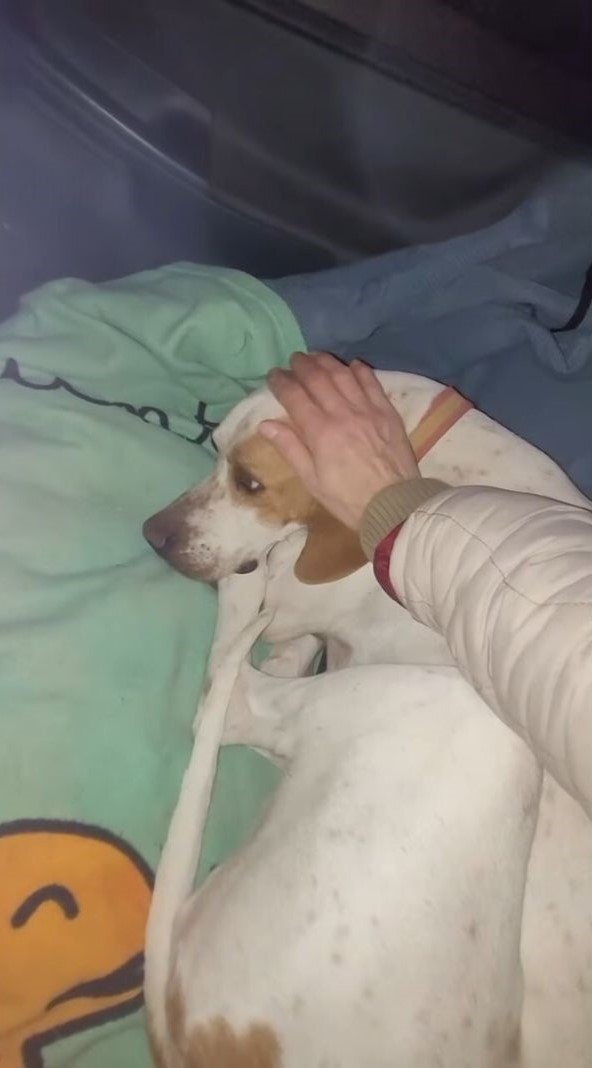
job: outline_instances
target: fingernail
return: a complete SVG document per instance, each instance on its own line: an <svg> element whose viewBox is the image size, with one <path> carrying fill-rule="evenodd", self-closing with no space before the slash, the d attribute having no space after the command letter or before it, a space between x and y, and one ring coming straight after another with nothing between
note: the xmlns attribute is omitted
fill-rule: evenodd
<svg viewBox="0 0 592 1068"><path fill-rule="evenodd" d="M265 421L260 424L259 431L263 437L271 440L277 436L277 428L274 423Z"/></svg>

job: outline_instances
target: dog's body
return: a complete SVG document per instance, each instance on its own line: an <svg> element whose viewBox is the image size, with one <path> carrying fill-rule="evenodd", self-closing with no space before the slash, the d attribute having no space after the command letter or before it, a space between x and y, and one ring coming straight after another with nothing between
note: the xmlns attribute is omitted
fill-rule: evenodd
<svg viewBox="0 0 592 1068"><path fill-rule="evenodd" d="M455 669L372 666L299 680L276 680L245 667L230 714L231 729L257 748L267 749L289 768L256 835L180 910L172 943L168 1004L168 1068L292 1068L334 1066L341 1068L497 1068L518 1065L522 984L519 949L524 882L537 811L540 773L527 747L499 723Z"/></svg>
<svg viewBox="0 0 592 1068"><path fill-rule="evenodd" d="M158 549L185 573L216 579L232 571L267 567L266 604L275 614L265 637L278 644L300 639L268 666L278 674L286 672L286 656L302 671L314 648L308 636L315 634L327 642L329 669L362 663L451 664L450 653L441 638L417 624L379 589L369 566L363 567L349 536L319 515L300 487L258 441L255 430L262 419L278 415L278 407L268 394L258 394L239 405L216 433L222 460L212 480L186 495L157 518ZM592 1045L592 831L576 803L545 777L544 793L527 882L522 933L522 956L526 987L522 1026L521 1064L534 1068L584 1068ZM590 506L550 459L477 412L470 412L426 455L421 472L452 484L485 484L529 491L585 506ZM181 987L186 1012L195 1024L217 1014L231 1014L234 1027L246 993L237 985L231 998L206 992L200 978L191 979L192 968L199 969L200 948L208 943L201 910L207 911L211 929L226 868L212 878L188 909L183 926L183 941L191 942ZM380 376L409 430L418 425L441 386L413 376L395 374ZM241 871L239 898L255 851L261 858L261 879L276 854L263 828L258 838L227 869ZM466 815L477 822L495 812L467 768ZM433 885L435 900L445 887L429 860L433 842L425 853L418 847L414 887ZM461 1055L444 1061L433 1043L406 1060L401 1045L401 1065L462 1065ZM274 997L273 963L260 946L261 996ZM310 885L311 871L305 864L294 868L295 888L282 890L288 903ZM377 1054L348 1061L329 1043L326 1063L383 1065ZM234 922L225 894L212 952L222 945L223 927ZM404 775L402 751L393 747L388 753L392 778ZM344 805L339 811L344 826L361 828L362 816ZM355 771L361 778L355 789L373 789L368 762ZM351 1004L360 996L355 967L347 970ZM396 961L396 940L405 939L407 927L395 925L390 944ZM442 994L435 962L431 995L437 1005ZM472 1047L472 1064L510 1064L511 1060L487 1061ZM324 1063L304 1054L286 1061L285 1065ZM528 793L529 771L524 764L517 793ZM368 709L365 696L357 715L362 737ZM375 1014L375 1029L388 1026L387 1007ZM264 925L267 905L250 897L253 918L260 909ZM492 747L486 759L501 770L505 763ZM232 643L232 622L220 637L220 649ZM478 966L487 966L488 953L474 945ZM411 1028L418 1044L423 1025L418 1016ZM461 954L455 926L449 950ZM516 916L515 896L507 898L508 915ZM253 1064L271 1067L284 1061L252 1060ZM463 825L459 809L447 829ZM455 797L455 777L450 770L449 797ZM308 1024L295 1025L305 1044ZM462 999L466 991L461 977L455 994ZM228 1065L250 1064L247 1059L227 1059ZM516 851L512 827L506 849ZM342 852L343 879L348 879L346 855ZM412 922L420 927L427 921L416 913ZM237 741L236 720L227 740ZM351 847L350 864L357 869L355 848ZM315 982L314 964L309 967L308 983ZM408 967L412 967L412 943L408 947ZM314 837L314 827L308 818L307 833ZM398 804L405 806L405 792L399 793ZM469 759L478 764L477 746ZM451 1002L443 1015L452 1020ZM421 975L430 963L422 957ZM270 877L270 901L276 892ZM356 893L364 894L363 876ZM391 824L385 812L385 835ZM430 784L424 783L428 806ZM318 983L330 981L323 971ZM248 953L260 953L255 942ZM442 761L451 756L443 746ZM437 804L445 804L445 788ZM484 804L481 816L474 806Z"/></svg>

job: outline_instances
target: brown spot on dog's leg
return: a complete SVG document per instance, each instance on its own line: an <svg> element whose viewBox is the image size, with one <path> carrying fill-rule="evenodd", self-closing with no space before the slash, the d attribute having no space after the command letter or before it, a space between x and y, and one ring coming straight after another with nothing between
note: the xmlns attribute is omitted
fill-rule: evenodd
<svg viewBox="0 0 592 1068"><path fill-rule="evenodd" d="M188 1068L281 1068L281 1050L276 1034L268 1024L256 1022L238 1034L223 1017L217 1017L206 1023L198 1026L193 1032L189 1040L185 1062Z"/></svg>

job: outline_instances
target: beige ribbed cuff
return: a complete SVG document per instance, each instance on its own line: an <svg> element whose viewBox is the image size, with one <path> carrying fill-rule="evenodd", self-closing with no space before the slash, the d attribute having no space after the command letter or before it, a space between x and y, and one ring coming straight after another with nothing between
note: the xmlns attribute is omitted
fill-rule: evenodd
<svg viewBox="0 0 592 1068"><path fill-rule="evenodd" d="M384 489L374 496L364 513L359 535L362 548L368 560L372 561L377 547L390 532L407 520L416 509L430 499L450 487L438 480L427 478L417 478L392 485Z"/></svg>

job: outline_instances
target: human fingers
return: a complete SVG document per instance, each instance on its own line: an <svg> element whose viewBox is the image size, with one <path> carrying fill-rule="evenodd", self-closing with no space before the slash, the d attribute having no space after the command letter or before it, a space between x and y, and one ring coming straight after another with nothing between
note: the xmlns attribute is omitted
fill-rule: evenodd
<svg viewBox="0 0 592 1068"><path fill-rule="evenodd" d="M321 366L331 378L334 385L351 406L357 410L363 410L367 404L367 399L362 387L350 365L345 363L328 353L320 352L310 354L317 366Z"/></svg>
<svg viewBox="0 0 592 1068"><path fill-rule="evenodd" d="M351 401L347 395L347 385L345 391L340 387L340 383L349 373L348 368L329 354L323 353L307 355L295 352L290 361L291 371L294 377L308 393L312 400L327 414L344 420L351 409ZM364 402L360 391L358 399Z"/></svg>
<svg viewBox="0 0 592 1068"><path fill-rule="evenodd" d="M385 414L389 414L392 410L395 414L396 419L403 428L402 420L389 399L381 383L374 370L362 361L358 360L353 360L351 366L352 370L360 387L368 399Z"/></svg>
<svg viewBox="0 0 592 1068"><path fill-rule="evenodd" d="M317 402L297 377L290 372L277 368L268 373L267 380L268 385L273 395L283 407L290 419L303 435L308 436L317 432L324 420L324 412Z"/></svg>
<svg viewBox="0 0 592 1068"><path fill-rule="evenodd" d="M266 420L259 425L259 432L279 450L306 486L312 491L315 480L315 469L312 457L307 447L297 433L286 423L279 420Z"/></svg>

